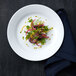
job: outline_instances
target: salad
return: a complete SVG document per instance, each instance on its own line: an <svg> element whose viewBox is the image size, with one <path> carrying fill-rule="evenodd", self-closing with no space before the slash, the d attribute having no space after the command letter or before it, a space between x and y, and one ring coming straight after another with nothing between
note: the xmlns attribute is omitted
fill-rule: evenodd
<svg viewBox="0 0 76 76"><path fill-rule="evenodd" d="M48 27L48 26L43 23L45 22L39 19L40 18L36 19L29 18L28 21L30 24L30 25L23 26L21 31L20 34L25 26L26 28L26 30L24 30L25 35L26 35L25 39L28 40L29 40L29 42L35 45L40 46L44 45L45 44L47 39L49 39L49 36L47 34L49 31L53 29L53 27L49 28ZM23 39L25 38L23 37L22 37Z"/></svg>

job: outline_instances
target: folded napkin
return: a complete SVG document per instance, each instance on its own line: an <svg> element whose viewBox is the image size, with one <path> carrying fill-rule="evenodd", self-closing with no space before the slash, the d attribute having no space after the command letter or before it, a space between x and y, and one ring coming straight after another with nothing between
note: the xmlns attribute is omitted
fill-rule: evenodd
<svg viewBox="0 0 76 76"><path fill-rule="evenodd" d="M61 47L55 55L50 58L46 60L45 64L45 68L46 76L56 76L57 73L71 64L71 62L76 62L76 47L75 42L72 36L71 29L70 31L70 26L68 25L70 25L68 20L67 15L65 11L66 10L61 9L57 11L57 13L61 19L63 23L64 27L64 31L65 35L64 34L64 39L63 43Z"/></svg>

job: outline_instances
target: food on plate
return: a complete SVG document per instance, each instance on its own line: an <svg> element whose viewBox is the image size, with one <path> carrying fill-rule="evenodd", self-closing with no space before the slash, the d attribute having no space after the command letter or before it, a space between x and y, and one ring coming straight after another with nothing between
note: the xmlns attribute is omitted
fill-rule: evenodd
<svg viewBox="0 0 76 76"><path fill-rule="evenodd" d="M21 33L22 32L24 27L26 27L25 31L24 29L25 36L26 34L25 38L26 40L30 40L28 41L33 44L41 47L41 46L45 44L47 39L51 40L50 39L50 38L47 34L49 31L53 29L53 27L49 28L48 27L48 26L44 24L45 22L41 20L39 19L41 18L36 19L32 19L32 17L28 18L28 23L29 21L30 25L23 26L20 32ZM22 38L24 41L24 36ZM36 15L35 17L37 17ZM36 47L35 48L36 50Z"/></svg>

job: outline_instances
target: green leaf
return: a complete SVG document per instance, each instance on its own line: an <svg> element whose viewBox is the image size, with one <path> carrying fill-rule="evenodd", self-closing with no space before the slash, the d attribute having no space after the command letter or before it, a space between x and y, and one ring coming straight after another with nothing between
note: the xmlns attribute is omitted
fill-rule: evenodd
<svg viewBox="0 0 76 76"><path fill-rule="evenodd" d="M40 37L36 36L35 39L38 39Z"/></svg>
<svg viewBox="0 0 76 76"><path fill-rule="evenodd" d="M30 37L29 33L26 37L26 39L29 39Z"/></svg>
<svg viewBox="0 0 76 76"><path fill-rule="evenodd" d="M54 28L52 27L48 30L52 30Z"/></svg>
<svg viewBox="0 0 76 76"><path fill-rule="evenodd" d="M31 19L27 22L32 22L34 20L32 19Z"/></svg>
<svg viewBox="0 0 76 76"><path fill-rule="evenodd" d="M28 35L31 35L32 33L32 31L28 32Z"/></svg>
<svg viewBox="0 0 76 76"><path fill-rule="evenodd" d="M22 38L24 41L24 36Z"/></svg>
<svg viewBox="0 0 76 76"><path fill-rule="evenodd" d="M49 31L48 26L44 26L44 31L48 31L48 29Z"/></svg>
<svg viewBox="0 0 76 76"><path fill-rule="evenodd" d="M37 33L37 30L32 30L32 33L35 33L33 34Z"/></svg>
<svg viewBox="0 0 76 76"><path fill-rule="evenodd" d="M40 41L43 46L46 42L45 38L44 38L40 40Z"/></svg>
<svg viewBox="0 0 76 76"><path fill-rule="evenodd" d="M26 26L27 29L29 29L29 26Z"/></svg>

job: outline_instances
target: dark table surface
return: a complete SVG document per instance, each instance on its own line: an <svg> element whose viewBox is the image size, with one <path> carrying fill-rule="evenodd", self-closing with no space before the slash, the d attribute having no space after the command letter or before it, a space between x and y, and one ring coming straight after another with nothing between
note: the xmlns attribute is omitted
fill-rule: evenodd
<svg viewBox="0 0 76 76"><path fill-rule="evenodd" d="M73 33L73 35L75 39L76 42L76 0L0 0L0 76L45 76L44 67L44 62L46 61L37 62L33 62L25 60L21 58L13 52L8 43L7 38L7 26L10 19L13 14L20 8L26 5L31 4L43 4L48 6L54 10L57 10L61 8L64 8L66 11L67 12L70 23L71 29ZM63 70L59 73L58 74L57 76L71 76L69 69L71 69L71 70L76 68L76 64L74 63L72 63L72 65Z"/></svg>

